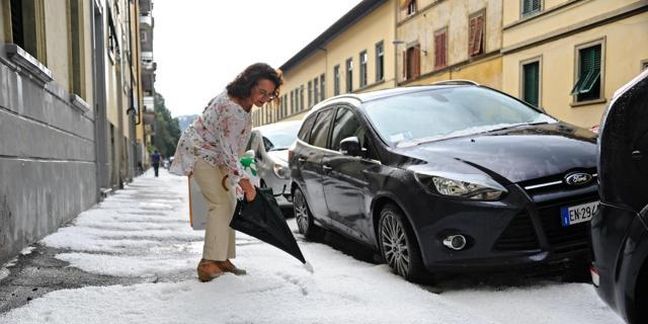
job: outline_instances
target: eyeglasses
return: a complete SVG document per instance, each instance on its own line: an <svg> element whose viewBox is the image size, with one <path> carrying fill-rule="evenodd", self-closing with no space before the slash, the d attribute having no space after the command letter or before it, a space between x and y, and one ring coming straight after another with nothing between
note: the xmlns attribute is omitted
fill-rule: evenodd
<svg viewBox="0 0 648 324"><path fill-rule="evenodd" d="M257 90L260 95L262 95L263 98L269 100L273 100L276 98L276 94L274 93L269 93L265 90L257 87Z"/></svg>

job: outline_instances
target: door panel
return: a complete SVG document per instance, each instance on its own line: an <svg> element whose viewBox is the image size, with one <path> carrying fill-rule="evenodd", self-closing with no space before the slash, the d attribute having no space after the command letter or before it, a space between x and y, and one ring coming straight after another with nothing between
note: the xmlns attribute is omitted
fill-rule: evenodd
<svg viewBox="0 0 648 324"><path fill-rule="evenodd" d="M368 177L371 169L380 163L362 157L345 155L339 152L339 144L342 139L352 136L358 136L361 144L366 146L366 127L361 123L359 118L349 108L341 107L337 112L334 120L329 147L331 151L322 157L324 194L329 210L332 225L338 227L347 234L362 240L366 240L368 233L364 233L367 226L363 226L370 217L366 214L368 204L365 198L371 196Z"/></svg>

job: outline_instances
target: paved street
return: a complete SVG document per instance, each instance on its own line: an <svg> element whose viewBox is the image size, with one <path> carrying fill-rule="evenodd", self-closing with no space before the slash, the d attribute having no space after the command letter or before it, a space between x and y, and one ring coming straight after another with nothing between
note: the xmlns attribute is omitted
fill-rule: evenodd
<svg viewBox="0 0 648 324"><path fill-rule="evenodd" d="M203 232L191 230L188 221L185 177L172 176L162 169L159 178L153 178L150 170L94 208L81 214L71 223L26 250L16 259L0 268L0 323L331 323L335 322L370 323L597 323L615 324L623 322L598 299L591 285L582 283L565 283L550 276L490 278L483 279L451 278L435 286L414 285L389 272L387 266L370 262L371 254L342 239L331 236L323 243L306 242L297 234L302 251L314 268L313 274L287 254L245 235L237 235L238 257L234 263L248 270L248 275L239 277L227 274L208 283L201 283L196 279L195 266L201 255ZM294 218L288 222L295 229Z"/></svg>

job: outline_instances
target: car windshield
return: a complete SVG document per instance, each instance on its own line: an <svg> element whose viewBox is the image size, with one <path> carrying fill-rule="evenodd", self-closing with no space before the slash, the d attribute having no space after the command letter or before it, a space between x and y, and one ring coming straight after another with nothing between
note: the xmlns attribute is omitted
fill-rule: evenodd
<svg viewBox="0 0 648 324"><path fill-rule="evenodd" d="M369 102L365 106L368 117L375 128L382 138L392 145L403 147L453 137L462 136L530 124L555 123L556 120L531 108L512 98L492 90L474 86L465 87L451 87L400 95Z"/></svg>
<svg viewBox="0 0 648 324"><path fill-rule="evenodd" d="M291 123L291 124L279 127L266 128L260 131L263 137L263 140L266 151L271 151L284 150L288 149L290 145L294 142L297 136L297 133L300 127L300 123Z"/></svg>

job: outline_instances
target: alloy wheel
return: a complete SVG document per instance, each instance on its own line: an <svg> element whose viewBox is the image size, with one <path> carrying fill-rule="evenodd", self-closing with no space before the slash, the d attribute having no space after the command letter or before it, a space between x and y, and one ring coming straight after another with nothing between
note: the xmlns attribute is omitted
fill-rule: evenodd
<svg viewBox="0 0 648 324"><path fill-rule="evenodd" d="M400 220L395 214L389 210L384 213L382 218L380 230L380 236L383 255L386 261L393 270L403 277L407 277L408 275L410 264L410 250L408 245L404 227Z"/></svg>
<svg viewBox="0 0 648 324"><path fill-rule="evenodd" d="M294 195L293 208L294 206L294 213L300 234L307 234L309 230L310 225L309 220L309 214L303 193L298 189L296 189Z"/></svg>

